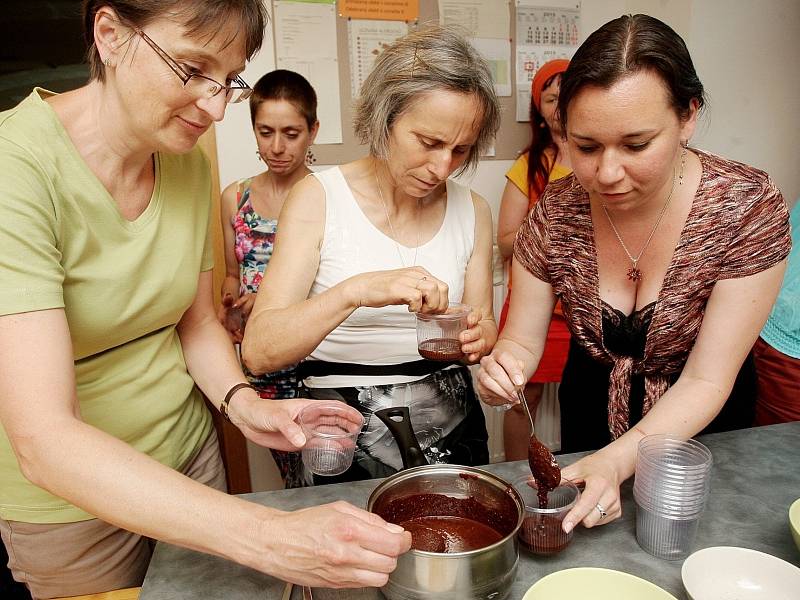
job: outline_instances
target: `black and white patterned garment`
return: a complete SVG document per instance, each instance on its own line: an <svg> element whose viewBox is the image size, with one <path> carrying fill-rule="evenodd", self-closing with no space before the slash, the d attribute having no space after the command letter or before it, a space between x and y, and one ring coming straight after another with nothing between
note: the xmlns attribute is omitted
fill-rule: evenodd
<svg viewBox="0 0 800 600"><path fill-rule="evenodd" d="M314 483L318 484L386 477L402 469L401 455L396 442L384 423L372 413L383 408L408 406L412 427L429 464L444 463L475 466L489 463L488 440L484 415L477 399L467 367L462 366L438 371L420 380L409 383L369 386L330 388L305 388L303 395L317 399L336 399L344 402L360 411L365 422L358 440L356 453L352 466L342 475L334 477L314 476Z"/></svg>

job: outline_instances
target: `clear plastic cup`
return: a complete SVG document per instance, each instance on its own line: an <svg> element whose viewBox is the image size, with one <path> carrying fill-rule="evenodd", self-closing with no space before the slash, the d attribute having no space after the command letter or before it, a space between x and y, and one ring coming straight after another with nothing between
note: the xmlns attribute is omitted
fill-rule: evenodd
<svg viewBox="0 0 800 600"><path fill-rule="evenodd" d="M314 474L326 476L339 475L348 469L353 460L357 439L363 425L363 416L355 409L342 402L332 401L317 401L307 406L300 412L299 421L307 441L301 452L302 460L306 468Z"/></svg>
<svg viewBox="0 0 800 600"><path fill-rule="evenodd" d="M656 466L664 466L676 472L690 473L703 472L709 470L713 462L713 458L709 450L702 444L693 439L685 440L665 434L654 434L643 438L639 443L637 453L637 460Z"/></svg>
<svg viewBox="0 0 800 600"><path fill-rule="evenodd" d="M580 497L580 492L577 486L569 480L563 480L559 486L549 492L547 496L547 508L539 508L538 489L535 481L531 475L524 475L514 481L513 485L521 497L525 505L525 517L518 533L519 543L528 550L537 554L554 554L562 551L571 541L574 532L565 533L562 527L563 519L573 507Z"/></svg>
<svg viewBox="0 0 800 600"><path fill-rule="evenodd" d="M695 481L677 480L671 480L661 479L659 474L642 475L640 471L636 477L634 483L634 490L644 497L647 497L654 501L659 500L695 504L704 502L709 492L709 482L707 478Z"/></svg>
<svg viewBox="0 0 800 600"><path fill-rule="evenodd" d="M684 559L691 553L694 543L701 514L682 517L670 516L659 514L640 505L637 499L636 518L636 539L640 546L650 554L659 558L670 560Z"/></svg>
<svg viewBox="0 0 800 600"><path fill-rule="evenodd" d="M676 518L681 519L690 518L701 515L705 508L705 498L699 501L689 501L682 499L671 499L659 498L658 502L653 502L647 494L643 493L634 488L634 498L638 505L643 507L653 513L670 518Z"/></svg>
<svg viewBox="0 0 800 600"><path fill-rule="evenodd" d="M694 440L683 440L673 436L660 434L643 437L638 446L635 478L633 492L637 507L636 536L641 547L655 556L667 559L685 558L691 550L699 520L704 510L710 487L710 480L713 457L705 446Z"/></svg>
<svg viewBox="0 0 800 600"><path fill-rule="evenodd" d="M464 357L458 337L461 332L467 329L467 316L472 309L467 305L455 303L450 303L446 312L441 314L416 313L416 329L419 354L424 358L437 361L458 361Z"/></svg>

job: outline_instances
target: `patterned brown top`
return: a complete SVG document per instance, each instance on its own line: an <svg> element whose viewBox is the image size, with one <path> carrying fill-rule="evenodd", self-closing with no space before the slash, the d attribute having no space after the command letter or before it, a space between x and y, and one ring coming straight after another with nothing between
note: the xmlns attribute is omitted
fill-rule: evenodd
<svg viewBox="0 0 800 600"><path fill-rule="evenodd" d="M655 305L646 341L644 356L640 359L614 354L604 347L602 331L603 304L599 298L598 271L589 197L573 175L551 183L520 229L515 244L514 257L535 277L551 284L563 307L566 320L573 337L594 359L613 366L609 384L609 429L614 440L628 430L630 383L632 373L645 375L644 415L669 387L668 377L682 370L700 329L707 301L717 281L748 276L763 271L787 257L791 246L788 210L781 194L767 174L754 168L707 153L693 150L701 159L702 175L694 200Z"/></svg>

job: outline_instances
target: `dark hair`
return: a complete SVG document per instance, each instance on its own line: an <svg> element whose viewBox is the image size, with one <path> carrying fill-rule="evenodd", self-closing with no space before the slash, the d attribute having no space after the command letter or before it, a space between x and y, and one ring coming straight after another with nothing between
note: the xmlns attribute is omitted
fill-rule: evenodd
<svg viewBox="0 0 800 600"><path fill-rule="evenodd" d="M120 19L141 28L159 17L168 17L176 20L186 27L189 35L205 36L210 40L220 29L222 24L231 19L238 21L238 30L244 34L246 55L248 59L260 49L268 16L261 0L83 0L84 37L88 48L87 57L90 69L90 80L104 81L105 69L94 42L94 22L96 14L101 7L108 7L114 10Z"/></svg>
<svg viewBox="0 0 800 600"><path fill-rule="evenodd" d="M693 100L697 100L699 109L705 105L704 88L698 77L684 41L674 30L660 20L647 15L639 14L622 16L607 23L591 34L575 53L566 72L562 76L559 97L559 108L562 127L566 133L567 119L567 108L576 95L586 86L596 86L606 90L626 76L646 70L654 72L661 78L668 92L670 102L680 119L686 116Z"/></svg>
<svg viewBox="0 0 800 600"><path fill-rule="evenodd" d="M313 88L306 78L295 72L281 69L277 69L266 74L259 79L253 87L253 92L249 100L251 122L254 126L257 110L260 104L267 100L285 100L292 104L305 119L310 130L317 121L317 97Z"/></svg>
<svg viewBox="0 0 800 600"><path fill-rule="evenodd" d="M550 173L556 161L550 159L545 153L548 148L557 150L551 131L540 111L536 107L535 103L531 100L530 105L529 117L531 130L531 142L526 151L528 155L528 167L529 197L538 197L547 185ZM558 78L562 77L562 73L556 73L545 81L542 90L546 89Z"/></svg>
<svg viewBox="0 0 800 600"><path fill-rule="evenodd" d="M369 145L371 155L380 158L387 158L389 133L396 120L416 101L425 94L444 90L464 94L474 94L480 104L482 117L476 143L470 148L468 158L455 174L460 174L476 166L482 153L491 146L500 123L500 110L488 64L467 39L467 32L456 26L428 24L398 39L377 56L373 70L362 85L359 98L355 106L354 129L358 140Z"/></svg>

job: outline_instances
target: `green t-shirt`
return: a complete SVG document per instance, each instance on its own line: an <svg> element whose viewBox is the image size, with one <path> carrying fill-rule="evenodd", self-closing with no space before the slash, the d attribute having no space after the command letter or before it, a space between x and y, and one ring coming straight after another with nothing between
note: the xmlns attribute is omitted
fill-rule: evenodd
<svg viewBox="0 0 800 600"><path fill-rule="evenodd" d="M43 99L51 93L38 89L16 107L0 114L0 315L63 308L67 317L75 358L75 375L82 419L172 468L179 468L190 459L210 433L211 417L187 370L176 325L195 297L200 272L213 267L213 246L208 235L211 204L210 170L199 148L183 155L155 154L156 181L150 204L135 221L124 220L108 192L83 161L51 107ZM7 520L44 523L71 522L93 518L89 514L25 480L4 430L0 427L0 517ZM41 364L42 377L48 377L48 364Z"/></svg>

